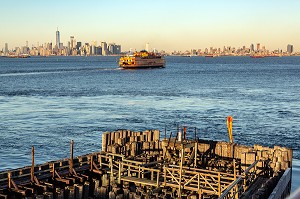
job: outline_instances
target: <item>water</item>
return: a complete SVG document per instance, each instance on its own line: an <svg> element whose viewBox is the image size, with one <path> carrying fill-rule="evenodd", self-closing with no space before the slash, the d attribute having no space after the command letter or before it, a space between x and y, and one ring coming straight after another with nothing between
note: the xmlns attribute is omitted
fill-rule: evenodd
<svg viewBox="0 0 300 199"><path fill-rule="evenodd" d="M267 146L277 145L290 147L294 149L294 159L300 159L299 139L300 135L300 80L300 57L276 57L260 59L254 59L247 57L221 57L215 58L193 57L166 57L167 64L165 69L131 70L124 70L118 69L116 61L117 57L33 57L26 59L16 59L0 58L0 170L16 168L31 164L31 146L35 146L36 152L36 163L43 163L47 161L69 157L69 143L72 138L75 142L75 156L101 150L101 132L122 129L141 130L150 129L159 129L163 131L166 124L170 126L178 123L199 128L198 136L205 139L228 140L226 125L226 117L231 114L234 118L233 129L235 142L247 145L259 144Z"/></svg>

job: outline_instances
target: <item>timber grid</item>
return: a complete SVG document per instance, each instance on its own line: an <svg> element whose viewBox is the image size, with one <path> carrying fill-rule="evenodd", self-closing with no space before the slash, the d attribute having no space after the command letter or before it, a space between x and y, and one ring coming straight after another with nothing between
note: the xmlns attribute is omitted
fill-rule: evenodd
<svg viewBox="0 0 300 199"><path fill-rule="evenodd" d="M102 199L106 198L113 199L183 198L189 199L222 198L273 198L286 196L290 193L291 183L292 149L276 146L272 148L256 145L252 147L239 145L235 143L207 140L201 140L196 137L196 129L184 127L178 130L176 134L167 136L166 129L162 138L160 130L149 130L142 132L138 132L127 130L120 130L113 132L106 132L102 134L102 151L75 157L73 157L74 149L74 141L70 141L70 154L69 158L38 165L34 164L34 147L32 147L32 165L17 169L0 172L0 199L14 199L18 198L39 199L80 199L93 198Z"/></svg>

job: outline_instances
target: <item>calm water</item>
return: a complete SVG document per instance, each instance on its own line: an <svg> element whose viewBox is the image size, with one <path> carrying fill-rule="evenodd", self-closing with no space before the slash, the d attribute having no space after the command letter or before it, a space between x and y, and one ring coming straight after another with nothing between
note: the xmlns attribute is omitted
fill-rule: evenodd
<svg viewBox="0 0 300 199"><path fill-rule="evenodd" d="M69 142L72 138L75 142L75 155L85 154L101 149L101 135L103 131L112 131L118 129L129 129L134 130L157 129L164 130L165 124L171 127L178 123L198 128L198 136L206 139L227 140L226 117L231 114L234 119L233 129L235 141L241 144L251 145L255 143L270 146L277 145L290 147L294 149L294 159L300 159L300 57L278 57L259 59L254 59L247 57L221 57L215 58L193 57L166 57L167 65L166 69L130 70L121 70L117 68L116 57L58 57L38 58L33 57L26 59L16 59L0 58L0 170L30 165L31 146L35 146L37 163L68 157L69 153Z"/></svg>

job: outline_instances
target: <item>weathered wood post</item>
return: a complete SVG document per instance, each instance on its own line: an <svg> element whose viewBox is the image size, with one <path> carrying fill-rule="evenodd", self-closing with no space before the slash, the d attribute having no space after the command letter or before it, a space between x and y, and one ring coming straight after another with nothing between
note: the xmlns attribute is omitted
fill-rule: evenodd
<svg viewBox="0 0 300 199"><path fill-rule="evenodd" d="M197 157L198 153L197 155L198 149L198 143L195 139L195 147L194 151L195 149L194 163L194 167L197 167Z"/></svg>
<svg viewBox="0 0 300 199"><path fill-rule="evenodd" d="M93 169L93 155L91 155L90 158L90 171L94 170Z"/></svg>
<svg viewBox="0 0 300 199"><path fill-rule="evenodd" d="M8 187L10 190L12 186L11 185L11 172L8 172Z"/></svg>
<svg viewBox="0 0 300 199"><path fill-rule="evenodd" d="M112 156L109 156L109 160L110 174L110 182L113 183L114 182L113 169L113 161Z"/></svg>
<svg viewBox="0 0 300 199"><path fill-rule="evenodd" d="M182 169L183 165L184 151L184 146L185 145L181 144L181 160L180 164L179 179L179 198L181 198L181 194L182 184L181 186L182 182Z"/></svg>
<svg viewBox="0 0 300 199"><path fill-rule="evenodd" d="M69 168L69 173L72 174L73 172L73 152L74 142L75 141L71 140L70 145L70 153Z"/></svg>
<svg viewBox="0 0 300 199"><path fill-rule="evenodd" d="M32 159L31 172L31 182L34 182L34 160L35 162L34 157L34 146L32 146L32 152L31 150L32 154L31 152Z"/></svg>
<svg viewBox="0 0 300 199"><path fill-rule="evenodd" d="M220 172L218 172L218 197L222 196L221 195L221 179Z"/></svg>
<svg viewBox="0 0 300 199"><path fill-rule="evenodd" d="M119 164L118 177L118 184L121 184L121 162L117 163Z"/></svg>

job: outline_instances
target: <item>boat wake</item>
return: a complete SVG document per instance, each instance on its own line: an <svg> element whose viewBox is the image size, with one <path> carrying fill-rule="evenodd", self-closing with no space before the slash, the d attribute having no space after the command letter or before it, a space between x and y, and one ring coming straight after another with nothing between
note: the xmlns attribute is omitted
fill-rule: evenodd
<svg viewBox="0 0 300 199"><path fill-rule="evenodd" d="M86 71L93 71L98 70L109 71L120 70L120 68L91 68L85 69L87 68L82 68L80 69L71 69L53 70L47 70L29 71L11 71L7 73L4 73L0 74L0 77L15 76L22 76L35 75L52 74L66 73L70 73Z"/></svg>

